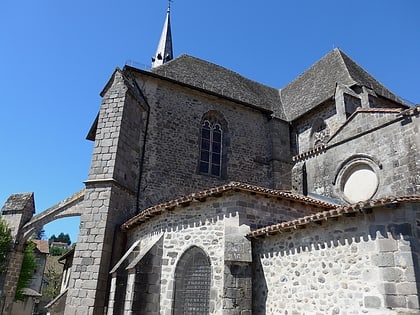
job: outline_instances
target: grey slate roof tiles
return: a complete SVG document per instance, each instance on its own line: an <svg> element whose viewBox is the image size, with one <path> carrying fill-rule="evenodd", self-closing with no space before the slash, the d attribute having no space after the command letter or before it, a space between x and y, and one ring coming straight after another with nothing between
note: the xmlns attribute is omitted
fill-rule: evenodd
<svg viewBox="0 0 420 315"><path fill-rule="evenodd" d="M281 97L287 118L290 122L316 107L328 99L334 96L337 82L338 83L348 86L358 85L365 86L373 90L381 96L402 104L402 101L375 79L340 50L336 48L325 56L297 78L281 90Z"/></svg>
<svg viewBox="0 0 420 315"><path fill-rule="evenodd" d="M306 71L285 87L279 90L248 79L230 70L212 63L185 54L158 67L152 69L151 72L186 84L244 102L263 109L271 111L275 117L289 121L296 119L334 96L337 83L351 87L355 85L365 86L373 90L379 95L393 101L404 104L404 102L391 92L340 50L336 48L330 52Z"/></svg>
<svg viewBox="0 0 420 315"><path fill-rule="evenodd" d="M193 86L203 89L234 99L244 102L269 111L275 111L275 115L280 118L284 119L286 118L281 107L279 90L248 79L230 70L212 63L184 54L179 57L151 70L154 73Z"/></svg>

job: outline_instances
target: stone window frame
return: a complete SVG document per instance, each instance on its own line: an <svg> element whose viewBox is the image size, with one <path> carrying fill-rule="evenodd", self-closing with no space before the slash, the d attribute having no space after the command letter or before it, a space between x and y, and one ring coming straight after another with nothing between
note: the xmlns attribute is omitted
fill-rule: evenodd
<svg viewBox="0 0 420 315"><path fill-rule="evenodd" d="M197 173L200 174L225 179L227 176L227 159L228 137L228 128L227 123L223 116L220 112L212 110L204 114L200 123L199 146L199 151ZM220 141L217 140L217 135L220 131ZM204 137L206 130L208 134Z"/></svg>
<svg viewBox="0 0 420 315"><path fill-rule="evenodd" d="M323 118L319 117L317 117L312 123L309 139L310 144L309 144L311 148L314 148L321 145L326 144L326 143L329 139L329 130L328 126Z"/></svg>
<svg viewBox="0 0 420 315"><path fill-rule="evenodd" d="M356 168L360 166L366 166L372 170L375 174L377 178L377 183L376 188L369 200L375 197L380 189L382 181L382 165L379 160L371 156L363 154L357 154L348 158L339 164L335 173L336 175L333 182L337 196L348 204L352 204L344 194L344 187L345 183L352 171Z"/></svg>
<svg viewBox="0 0 420 315"><path fill-rule="evenodd" d="M172 313L173 315L182 314L201 314L205 315L210 313L210 292L212 284L212 267L209 255L201 248L194 245L185 250L176 264L174 277L173 298L173 304ZM194 292L195 299L192 300L192 303L196 303L197 309L195 309L193 313L188 312L184 307L187 305L186 298L188 298L188 294L186 294L185 284L193 282L197 280L196 274L190 272L194 270L194 265L197 261L201 262L205 261L205 265L195 265L197 266L206 268L204 275L204 278L200 279L199 284L204 285L207 292L203 291L204 295L200 295L200 290L198 290L196 286Z"/></svg>

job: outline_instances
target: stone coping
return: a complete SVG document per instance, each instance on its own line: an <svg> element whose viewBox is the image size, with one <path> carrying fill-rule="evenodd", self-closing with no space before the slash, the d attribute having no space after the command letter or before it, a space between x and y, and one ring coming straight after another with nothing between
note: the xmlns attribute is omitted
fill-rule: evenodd
<svg viewBox="0 0 420 315"><path fill-rule="evenodd" d="M227 184L195 193L163 203L154 206L146 209L124 223L121 227L122 231L127 231L136 226L166 211L169 211L181 206L186 207L192 202L203 202L209 197L221 197L225 192L232 191L239 191L262 195L268 197L286 199L326 209L332 209L337 207L337 205L323 201L287 191L277 190L242 183L236 182L231 182Z"/></svg>
<svg viewBox="0 0 420 315"><path fill-rule="evenodd" d="M268 236L291 231L305 226L311 223L319 223L326 220L356 213L368 213L373 208L390 205L410 202L415 203L420 202L420 195L409 195L407 196L393 196L361 202L349 205L337 207L333 209L320 212L287 222L284 222L270 226L258 229L247 234L247 237L254 238Z"/></svg>

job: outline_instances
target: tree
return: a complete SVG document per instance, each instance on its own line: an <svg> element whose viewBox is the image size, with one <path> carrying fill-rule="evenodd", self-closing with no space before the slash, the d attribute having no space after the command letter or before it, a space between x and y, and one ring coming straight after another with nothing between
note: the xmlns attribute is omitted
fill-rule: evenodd
<svg viewBox="0 0 420 315"><path fill-rule="evenodd" d="M25 296L23 294L23 290L30 282L36 270L37 266L37 259L34 253L36 247L35 244L29 241L24 251L24 255L21 269L16 289L15 300L20 301L24 301Z"/></svg>
<svg viewBox="0 0 420 315"><path fill-rule="evenodd" d="M42 289L42 296L43 300L51 300L57 296L60 292L61 285L62 271L62 267L56 259L48 259L47 262L46 270L44 273L44 281L45 283Z"/></svg>
<svg viewBox="0 0 420 315"><path fill-rule="evenodd" d="M32 235L32 238L35 239L40 240L45 239L46 235L45 236L45 231L43 227L40 227L36 229Z"/></svg>
<svg viewBox="0 0 420 315"><path fill-rule="evenodd" d="M0 217L0 272L2 273L6 267L7 261L7 255L10 249L12 242L13 239L10 230L7 225L5 221Z"/></svg>
<svg viewBox="0 0 420 315"><path fill-rule="evenodd" d="M50 255L53 256L61 256L68 250L67 248L55 247L51 247L50 250Z"/></svg>
<svg viewBox="0 0 420 315"><path fill-rule="evenodd" d="M49 239L49 244L51 244L53 242L60 242L65 243L70 246L71 242L69 234L64 234L62 231L58 236L57 238L54 233Z"/></svg>

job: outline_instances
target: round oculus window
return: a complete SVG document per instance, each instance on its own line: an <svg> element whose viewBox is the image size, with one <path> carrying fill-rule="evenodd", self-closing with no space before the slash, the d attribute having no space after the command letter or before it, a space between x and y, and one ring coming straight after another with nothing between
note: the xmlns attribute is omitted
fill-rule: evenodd
<svg viewBox="0 0 420 315"><path fill-rule="evenodd" d="M351 203L355 203L360 201L364 201L370 199L375 193L378 187L378 178L375 172L369 165L365 164L356 164L348 169L345 173L343 177L342 186L344 196L347 201Z"/></svg>

